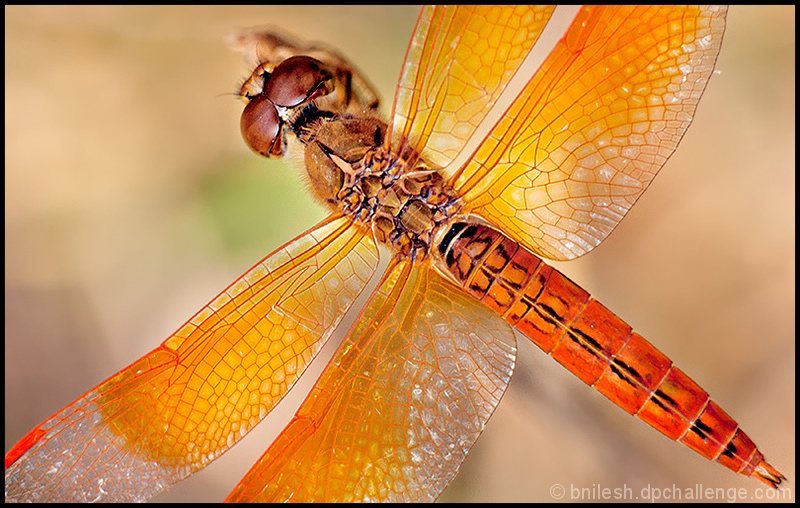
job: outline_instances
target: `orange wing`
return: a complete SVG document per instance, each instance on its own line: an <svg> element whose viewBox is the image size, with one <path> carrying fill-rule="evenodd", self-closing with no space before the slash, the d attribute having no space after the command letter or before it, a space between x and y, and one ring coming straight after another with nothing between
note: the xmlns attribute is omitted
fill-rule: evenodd
<svg viewBox="0 0 800 508"><path fill-rule="evenodd" d="M429 264L414 266L404 260L387 271L383 281L290 424L285 429L227 499L231 501L325 501L408 500L433 501L450 482L507 388L514 365L516 346L514 334L505 321L431 269Z"/></svg>
<svg viewBox="0 0 800 508"><path fill-rule="evenodd" d="M83 396L28 434L6 456L6 501L140 501L208 464L237 441L270 411L303 372L376 270L378 252L371 238L345 218L331 218L270 255L230 286L159 347Z"/></svg>
<svg viewBox="0 0 800 508"><path fill-rule="evenodd" d="M421 12L407 52L396 92L389 138L393 150L398 154L406 144L417 150L427 162L443 168L457 155L496 101L505 86L511 79L540 35L556 6L424 6Z"/></svg>
<svg viewBox="0 0 800 508"><path fill-rule="evenodd" d="M619 223L675 149L689 125L715 63L724 30L726 9L718 7L584 7L560 42L470 159L456 174L452 184L466 204L464 211L478 214L537 253L562 261L580 256L598 245Z"/></svg>

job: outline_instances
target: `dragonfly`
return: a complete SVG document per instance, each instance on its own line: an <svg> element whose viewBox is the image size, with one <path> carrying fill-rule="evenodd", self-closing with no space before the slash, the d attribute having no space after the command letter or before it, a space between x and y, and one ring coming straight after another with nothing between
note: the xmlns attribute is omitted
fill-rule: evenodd
<svg viewBox="0 0 800 508"><path fill-rule="evenodd" d="M411 257L415 257L413 256L419 257L423 257L419 254L414 254L412 251ZM415 264L414 266L416 266ZM413 266L413 263L412 264Z"/></svg>

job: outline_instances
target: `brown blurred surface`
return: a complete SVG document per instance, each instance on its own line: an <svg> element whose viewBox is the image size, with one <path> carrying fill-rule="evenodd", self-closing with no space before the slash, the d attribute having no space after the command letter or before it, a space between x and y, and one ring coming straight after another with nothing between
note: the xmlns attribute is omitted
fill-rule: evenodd
<svg viewBox="0 0 800 508"><path fill-rule="evenodd" d="M326 42L351 59L379 90L387 113L416 14L416 8L344 7L6 7L6 270L5 449L60 408L154 347L251 265L322 218L284 163L266 163L249 152L238 136L239 100L232 95L249 71L247 63L226 48L223 38L235 28L272 24L297 35ZM795 154L794 7L732 7L718 65L689 133L662 173L613 235L590 255L557 266L666 353L740 423L774 465L795 482ZM741 487L754 496L760 483L733 474L665 438L607 401L521 339L517 371L503 402L442 500L493 501L551 501L550 486L646 487ZM262 425L220 460L154 499L221 501L268 445Z"/></svg>

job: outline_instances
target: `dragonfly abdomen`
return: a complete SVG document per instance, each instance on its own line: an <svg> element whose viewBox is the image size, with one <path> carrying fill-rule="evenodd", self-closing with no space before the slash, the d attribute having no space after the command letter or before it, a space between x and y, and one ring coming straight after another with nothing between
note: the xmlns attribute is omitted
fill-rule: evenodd
<svg viewBox="0 0 800 508"><path fill-rule="evenodd" d="M752 441L724 411L710 399L706 392L672 363L672 361L576 284L516 242L489 226L460 222L451 226L438 245L438 251L447 269L461 286L501 315L513 326L574 374L628 412L637 416L673 440L679 440L702 455L746 476L756 475L759 479L775 487L783 477L767 463Z"/></svg>

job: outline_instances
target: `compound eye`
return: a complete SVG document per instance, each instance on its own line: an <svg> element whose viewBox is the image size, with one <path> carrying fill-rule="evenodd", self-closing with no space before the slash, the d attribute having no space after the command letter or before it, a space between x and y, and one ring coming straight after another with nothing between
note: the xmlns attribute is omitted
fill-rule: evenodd
<svg viewBox="0 0 800 508"><path fill-rule="evenodd" d="M325 67L323 63L313 58L305 56L295 56L285 60L275 67L264 87L264 93L276 105L289 108L295 107L316 97L328 94L331 90L327 86L327 82L332 79L332 73Z"/></svg>
<svg viewBox="0 0 800 508"><path fill-rule="evenodd" d="M253 98L245 107L242 114L240 124L242 135L247 145L255 152L266 157L279 157L283 155L282 136L282 122L273 103L263 94Z"/></svg>

